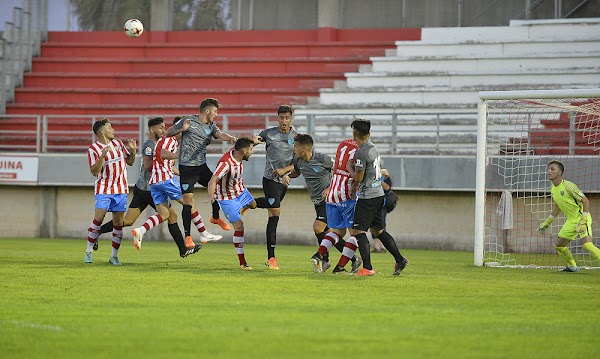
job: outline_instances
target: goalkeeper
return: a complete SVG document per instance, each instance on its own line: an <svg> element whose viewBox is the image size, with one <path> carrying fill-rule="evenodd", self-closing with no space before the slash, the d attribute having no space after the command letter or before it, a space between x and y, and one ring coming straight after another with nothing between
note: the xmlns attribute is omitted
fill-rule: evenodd
<svg viewBox="0 0 600 359"><path fill-rule="evenodd" d="M554 219L561 211L565 214L566 220L558 234L554 247L558 253L566 261L567 267L561 271L568 272L576 272L579 270L571 252L567 247L568 243L574 240L579 236L583 242L583 248L588 251L593 259L599 260L600 256L600 250L592 243L592 219L589 213L590 202L574 183L563 179L564 167L562 163L556 160L552 160L548 165L548 177L552 183L551 188L551 193L554 204L551 215L538 227L538 234L544 234L545 230L550 226Z"/></svg>

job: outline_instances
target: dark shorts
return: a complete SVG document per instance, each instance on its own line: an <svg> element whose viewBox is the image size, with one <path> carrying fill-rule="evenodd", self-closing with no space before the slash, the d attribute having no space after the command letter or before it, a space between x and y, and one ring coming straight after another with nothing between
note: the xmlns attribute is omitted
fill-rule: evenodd
<svg viewBox="0 0 600 359"><path fill-rule="evenodd" d="M384 204L384 196L368 199L358 199L356 203L354 214L354 220L352 228L356 230L367 231L371 228L379 230L385 229L384 228L383 218L381 209Z"/></svg>
<svg viewBox="0 0 600 359"><path fill-rule="evenodd" d="M142 212L147 206L151 206L156 211L155 205L152 198L151 191L144 191L140 189L135 185L133 188L133 197L131 202L128 208L138 208Z"/></svg>
<svg viewBox="0 0 600 359"><path fill-rule="evenodd" d="M200 166L185 166L181 165L179 166L180 176L180 180L182 193L193 193L194 186L197 183L207 188L209 182L213 175L213 173L207 165L208 164L204 164Z"/></svg>
<svg viewBox="0 0 600 359"><path fill-rule="evenodd" d="M262 182L264 193L267 200L269 206L266 208L280 208L281 201L284 199L287 190L287 186L269 179L263 177Z"/></svg>
<svg viewBox="0 0 600 359"><path fill-rule="evenodd" d="M319 204L314 204L316 214L316 218L314 219L325 223L327 223L327 217L326 202L324 201Z"/></svg>

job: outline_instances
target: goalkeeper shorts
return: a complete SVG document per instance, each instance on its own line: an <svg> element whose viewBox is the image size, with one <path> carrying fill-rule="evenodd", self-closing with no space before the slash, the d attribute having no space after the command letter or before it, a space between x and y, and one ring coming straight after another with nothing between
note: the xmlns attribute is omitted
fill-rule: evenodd
<svg viewBox="0 0 600 359"><path fill-rule="evenodd" d="M579 218L573 219L568 219L562 227L558 234L558 237L566 239L570 241L576 240L579 235L579 238L584 238L588 236L593 236L592 231L592 220L591 215L588 214L587 227L587 233L579 234L576 229L579 222Z"/></svg>

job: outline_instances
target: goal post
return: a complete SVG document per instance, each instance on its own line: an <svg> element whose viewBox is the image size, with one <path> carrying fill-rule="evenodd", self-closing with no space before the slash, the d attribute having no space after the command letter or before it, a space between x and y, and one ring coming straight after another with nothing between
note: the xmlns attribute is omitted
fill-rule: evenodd
<svg viewBox="0 0 600 359"><path fill-rule="evenodd" d="M525 91L488 91L479 93L477 143L475 219L474 266L488 266L551 268L560 267L565 265L554 249L556 237L564 222L564 215L560 214L543 235L537 234L537 227L551 212L550 182L547 178L547 164L552 160L558 160L566 166L563 178L575 183L590 201L590 212L592 219L593 242L598 246L600 241L600 124L600 89L585 89ZM592 259L582 247L581 239L571 241L569 247L580 267L600 268L600 263Z"/></svg>

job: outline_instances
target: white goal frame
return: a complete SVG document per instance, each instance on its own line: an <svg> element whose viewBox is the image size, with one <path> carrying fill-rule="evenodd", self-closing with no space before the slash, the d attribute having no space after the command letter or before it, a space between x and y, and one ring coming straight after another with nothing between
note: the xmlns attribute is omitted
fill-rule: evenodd
<svg viewBox="0 0 600 359"><path fill-rule="evenodd" d="M478 111L477 148L476 174L475 227L474 250L474 266L484 266L485 217L486 175L486 167L488 163L487 150L487 119L488 109L486 101L491 100L539 99L582 98L600 98L600 88L596 89L575 89L553 90L506 91L485 91L479 92Z"/></svg>

